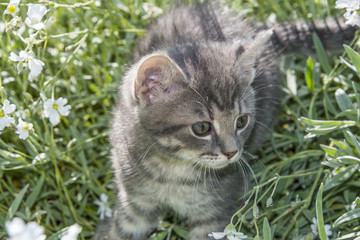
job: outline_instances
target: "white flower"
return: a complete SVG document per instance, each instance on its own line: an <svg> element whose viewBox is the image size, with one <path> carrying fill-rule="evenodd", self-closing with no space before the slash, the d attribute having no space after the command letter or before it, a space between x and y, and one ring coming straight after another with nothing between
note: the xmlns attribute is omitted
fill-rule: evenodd
<svg viewBox="0 0 360 240"><path fill-rule="evenodd" d="M162 14L163 12L164 11L160 8L151 3L143 3L143 8L146 13L146 15L142 17L145 19L152 18L154 18Z"/></svg>
<svg viewBox="0 0 360 240"><path fill-rule="evenodd" d="M46 154L44 153L40 153L39 155L35 156L35 157L32 162L32 164L36 164L37 162L41 162L45 160L46 158Z"/></svg>
<svg viewBox="0 0 360 240"><path fill-rule="evenodd" d="M109 206L108 200L108 196L106 194L102 193L100 196L100 201L96 200L95 199L94 203L99 206L97 213L100 217L99 216L100 220L103 220L105 216L107 217L111 217L112 215L112 210Z"/></svg>
<svg viewBox="0 0 360 240"><path fill-rule="evenodd" d="M271 13L266 20L266 22L267 26L271 26L276 24L277 23L276 19L277 17L275 13Z"/></svg>
<svg viewBox="0 0 360 240"><path fill-rule="evenodd" d="M98 37L95 37L92 39L92 43L95 44L101 44L102 43L102 39Z"/></svg>
<svg viewBox="0 0 360 240"><path fill-rule="evenodd" d="M73 224L75 225L70 226L67 230L65 234L59 239L61 240L77 240L78 235L79 235L82 230L82 227L77 224Z"/></svg>
<svg viewBox="0 0 360 240"><path fill-rule="evenodd" d="M53 126L57 125L60 121L60 115L64 116L68 116L70 112L71 107L70 105L66 105L68 99L62 98L61 97L56 100L49 99L45 101L43 105L44 107L44 113L43 111L44 117L49 118L50 121Z"/></svg>
<svg viewBox="0 0 360 240"><path fill-rule="evenodd" d="M346 22L345 23L350 25L353 26L355 25L360 26L360 16L358 15L356 11L352 12L351 11L347 11L344 15L344 17L346 20Z"/></svg>
<svg viewBox="0 0 360 240"><path fill-rule="evenodd" d="M208 234L209 237L213 237L215 239L221 239L225 237L226 236L228 240L237 240L246 239L247 237L247 236L240 232L235 232L237 231L233 230L228 229L223 232L213 232L210 234Z"/></svg>
<svg viewBox="0 0 360 240"><path fill-rule="evenodd" d="M17 127L17 131L14 133L19 134L19 138L25 140L29 135L29 133L33 131L33 125L34 124L25 122L20 118Z"/></svg>
<svg viewBox="0 0 360 240"><path fill-rule="evenodd" d="M31 80L39 76L45 64L40 60L36 59L32 53L24 51L20 51L19 55L14 54L16 53L11 52L10 55L9 60L16 62L27 62L29 69L30 69L29 78Z"/></svg>
<svg viewBox="0 0 360 240"><path fill-rule="evenodd" d="M313 224L311 226L312 231L315 235L319 235L318 229L318 225L317 220L314 216L313 220ZM328 240L330 235L331 236L332 235L331 226L329 224L325 224L324 227L325 227L325 231L327 238Z"/></svg>
<svg viewBox="0 0 360 240"><path fill-rule="evenodd" d="M16 107L14 104L10 104L10 101L6 99L5 99L2 107L0 110L0 130L2 130L6 127L10 126L10 124L14 124L15 122L14 118L13 118L8 115L12 113L15 111Z"/></svg>
<svg viewBox="0 0 360 240"><path fill-rule="evenodd" d="M10 60L16 62L22 62L26 60L25 58L20 55L22 55L21 53L25 51L21 51L19 55L19 56L13 52L10 53L9 61Z"/></svg>
<svg viewBox="0 0 360 240"><path fill-rule="evenodd" d="M101 0L95 0L95 5L96 7L100 7L101 5Z"/></svg>
<svg viewBox="0 0 360 240"><path fill-rule="evenodd" d="M360 9L360 1L358 0L337 0L336 3L335 7L338 8L346 8L348 12L349 11L355 11L359 9Z"/></svg>
<svg viewBox="0 0 360 240"><path fill-rule="evenodd" d="M41 22L41 20L43 17L47 12L47 11L46 7L40 4L29 4L27 14L27 18L25 19L25 23L30 27L36 29L36 30L45 29L45 24Z"/></svg>
<svg viewBox="0 0 360 240"><path fill-rule="evenodd" d="M18 7L20 0L10 0L9 4L4 12L4 14L9 14L13 16L13 17L15 16L18 11L19 13L19 7Z"/></svg>
<svg viewBox="0 0 360 240"><path fill-rule="evenodd" d="M6 26L4 22L0 22L0 33L4 33L6 29Z"/></svg>
<svg viewBox="0 0 360 240"><path fill-rule="evenodd" d="M6 222L5 226L8 234L10 238L7 240L25 240L29 239L34 240L43 240L47 237L44 234L44 228L36 223L35 222L31 222L27 224L25 224L23 220L19 218L15 218L10 222Z"/></svg>
<svg viewBox="0 0 360 240"><path fill-rule="evenodd" d="M6 31L15 29L15 27L21 27L22 20L19 16L15 16L9 21L11 22L7 22L5 26L6 26ZM21 31L17 31L18 33Z"/></svg>

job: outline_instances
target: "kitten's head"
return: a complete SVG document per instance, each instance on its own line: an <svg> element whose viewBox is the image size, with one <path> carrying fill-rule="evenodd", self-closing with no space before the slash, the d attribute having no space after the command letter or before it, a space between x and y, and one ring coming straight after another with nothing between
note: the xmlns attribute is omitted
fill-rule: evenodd
<svg viewBox="0 0 360 240"><path fill-rule="evenodd" d="M266 31L259 34L249 46L242 46L242 43L208 43L204 44L192 43L176 46L164 52L159 52L143 58L137 66L133 92L133 97L138 104L139 126L147 136L155 141L154 148L166 155L173 161L191 162L200 166L220 169L240 159L246 139L249 137L255 122L255 94L251 84L255 76L256 59L257 55L271 35L272 31Z"/></svg>

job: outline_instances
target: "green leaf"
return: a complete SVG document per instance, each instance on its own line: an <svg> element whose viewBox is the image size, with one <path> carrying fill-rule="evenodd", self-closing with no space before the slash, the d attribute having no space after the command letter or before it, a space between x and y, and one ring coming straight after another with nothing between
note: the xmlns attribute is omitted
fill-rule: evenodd
<svg viewBox="0 0 360 240"><path fill-rule="evenodd" d="M360 232L352 232L354 233L347 234L340 237L336 238L336 240L349 240L349 239L353 240L357 239L354 237L358 237L360 236Z"/></svg>
<svg viewBox="0 0 360 240"><path fill-rule="evenodd" d="M350 58L351 59L351 63L355 66L359 73L360 71L360 55L349 46L347 45L343 45L347 54Z"/></svg>
<svg viewBox="0 0 360 240"><path fill-rule="evenodd" d="M348 66L346 67L348 67L353 70L353 71L358 73L359 72L356 67L352 64L350 63L342 57L340 57L341 61L346 65Z"/></svg>
<svg viewBox="0 0 360 240"><path fill-rule="evenodd" d="M256 204L255 202L253 205L253 216L254 218L258 218L259 216L259 209L257 205Z"/></svg>
<svg viewBox="0 0 360 240"><path fill-rule="evenodd" d="M38 182L35 187L32 191L30 195L27 199L26 201L26 205L30 210L33 205L38 199L37 198L40 192L45 180L45 175L43 174L38 181Z"/></svg>
<svg viewBox="0 0 360 240"><path fill-rule="evenodd" d="M29 184L27 184L18 194L17 196L12 203L9 209L6 217L6 221L7 221L11 220L14 216L19 207L20 204L29 186Z"/></svg>
<svg viewBox="0 0 360 240"><path fill-rule="evenodd" d="M263 223L263 228L264 240L269 240L273 239L271 237L271 229L267 218L265 216Z"/></svg>
<svg viewBox="0 0 360 240"><path fill-rule="evenodd" d="M155 234L157 235L149 238L151 240L161 240L165 239L168 233L167 231L164 231L158 234Z"/></svg>
<svg viewBox="0 0 360 240"><path fill-rule="evenodd" d="M319 235L321 240L327 240L327 238L324 223L322 205L322 199L323 187L323 183L321 183L320 187L317 194L316 201L316 219L317 217Z"/></svg>
<svg viewBox="0 0 360 240"><path fill-rule="evenodd" d="M335 95L337 103L341 110L343 111L351 109L355 109L353 104L349 97L343 89L340 88L336 90Z"/></svg>
<svg viewBox="0 0 360 240"><path fill-rule="evenodd" d="M320 147L331 157L335 157L336 152L337 154L337 150L336 148L321 144L320 143Z"/></svg>
<svg viewBox="0 0 360 240"><path fill-rule="evenodd" d="M95 84L91 83L89 86L92 91L97 95L101 95L101 91L99 90Z"/></svg>
<svg viewBox="0 0 360 240"><path fill-rule="evenodd" d="M336 227L346 222L350 221L354 219L360 218L360 208L358 208L349 211L342 215L334 222L333 227Z"/></svg>
<svg viewBox="0 0 360 240"><path fill-rule="evenodd" d="M334 115L336 115L338 112L334 105L332 101L333 99L334 98L330 98L326 89L323 93L324 95L324 109L325 107L328 111Z"/></svg>
<svg viewBox="0 0 360 240"><path fill-rule="evenodd" d="M331 189L341 184L351 177L354 173L358 170L359 166L358 164L354 164L347 167L343 170L338 173L329 179L324 185L324 191L330 190Z"/></svg>
<svg viewBox="0 0 360 240"><path fill-rule="evenodd" d="M353 92L354 90L356 98L357 106L360 106L360 95L357 90L357 88L355 82L352 82Z"/></svg>
<svg viewBox="0 0 360 240"><path fill-rule="evenodd" d="M360 164L360 159L353 156L342 156L337 158L341 163L346 164Z"/></svg>
<svg viewBox="0 0 360 240"><path fill-rule="evenodd" d="M336 130L346 128L352 126L356 126L357 122L355 121L340 121L328 120L330 121L324 120L314 120L303 117L302 117L298 119L298 121L304 124L306 128L305 131L314 134L319 135L323 135L331 132Z"/></svg>
<svg viewBox="0 0 360 240"><path fill-rule="evenodd" d="M188 239L188 231L185 229L179 226L175 225L174 224L173 229L177 235L185 239Z"/></svg>
<svg viewBox="0 0 360 240"><path fill-rule="evenodd" d="M57 232L53 234L49 237L48 236L47 240L58 240L67 232L69 227L65 227L67 228L62 229Z"/></svg>
<svg viewBox="0 0 360 240"><path fill-rule="evenodd" d="M319 59L320 64L324 71L328 74L331 72L331 68L329 62L328 63L328 58L326 54L325 50L322 44L320 39L319 38L315 32L313 35L313 40L315 47L316 52Z"/></svg>
<svg viewBox="0 0 360 240"><path fill-rule="evenodd" d="M354 135L353 135L351 131L345 131L345 135L347 135L347 139L351 145L352 144L355 147L357 152L358 152L359 155L360 153L360 145L358 141Z"/></svg>
<svg viewBox="0 0 360 240"><path fill-rule="evenodd" d="M337 118L338 118L346 116L348 119L355 120L360 114L358 113L360 113L359 109L349 109L344 111L343 111L339 113L334 117Z"/></svg>
<svg viewBox="0 0 360 240"><path fill-rule="evenodd" d="M353 126L353 124L357 125L355 121L345 121L327 120L316 120L310 119L303 117L302 117L298 120L301 122L303 122L309 125L313 125L328 126L335 126L342 125Z"/></svg>
<svg viewBox="0 0 360 240"><path fill-rule="evenodd" d="M14 160L16 161L19 160L23 162L21 163L25 163L25 161L24 157L16 153L15 153L1 149L0 150L0 156L1 156L5 159L10 160Z"/></svg>
<svg viewBox="0 0 360 240"><path fill-rule="evenodd" d="M333 145L334 145L340 150L348 155L354 155L354 153L352 147L345 141L341 141L331 138L330 139L331 141ZM340 154L339 155L340 157Z"/></svg>
<svg viewBox="0 0 360 240"><path fill-rule="evenodd" d="M306 83L311 93L312 91L313 93L315 83L313 82L315 81L314 74L314 65L311 57L310 56L307 60L305 71L305 77Z"/></svg>
<svg viewBox="0 0 360 240"><path fill-rule="evenodd" d="M321 163L322 165L327 166L331 168L337 169L342 167L343 165L340 164L337 159L336 159L329 157L328 156L327 161L322 161Z"/></svg>

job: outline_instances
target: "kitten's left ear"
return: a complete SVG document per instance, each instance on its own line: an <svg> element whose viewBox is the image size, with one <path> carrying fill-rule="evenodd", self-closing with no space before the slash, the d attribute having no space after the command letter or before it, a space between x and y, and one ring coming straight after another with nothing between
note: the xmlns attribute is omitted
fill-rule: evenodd
<svg viewBox="0 0 360 240"><path fill-rule="evenodd" d="M138 68L137 73L137 77L135 81L135 97L139 100L141 104L146 105L151 105L155 102L170 96L179 91L180 86L179 84L179 80L185 78L181 71L176 64L171 61L167 56L163 55L153 55L144 59Z"/></svg>
<svg viewBox="0 0 360 240"><path fill-rule="evenodd" d="M273 34L273 30L269 29L261 32L257 34L257 35L250 46L245 49L244 52L239 55L236 61L235 66L240 74L240 77L245 78L249 78L250 83L251 82L255 76L254 77L255 73L254 65L258 56L264 48L265 47L267 42Z"/></svg>

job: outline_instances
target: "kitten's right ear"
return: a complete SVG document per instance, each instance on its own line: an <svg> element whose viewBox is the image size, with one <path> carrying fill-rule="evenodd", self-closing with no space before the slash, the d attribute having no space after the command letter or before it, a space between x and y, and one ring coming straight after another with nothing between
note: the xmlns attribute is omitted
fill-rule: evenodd
<svg viewBox="0 0 360 240"><path fill-rule="evenodd" d="M269 29L261 32L256 36L251 45L244 50L242 46L241 49L241 53L236 53L236 55L239 55L236 60L235 67L239 70L240 70L241 77L248 78L250 78L250 83L253 79L255 74L254 64L255 65L258 56L264 48L269 40L273 33L273 29Z"/></svg>
<svg viewBox="0 0 360 240"><path fill-rule="evenodd" d="M151 105L157 101L164 98L172 95L179 90L179 85L176 83L178 79L184 76L181 71L176 64L171 61L167 56L163 55L153 55L143 60L138 68L137 73L137 77L135 81L135 97L139 100L141 104L146 105Z"/></svg>

